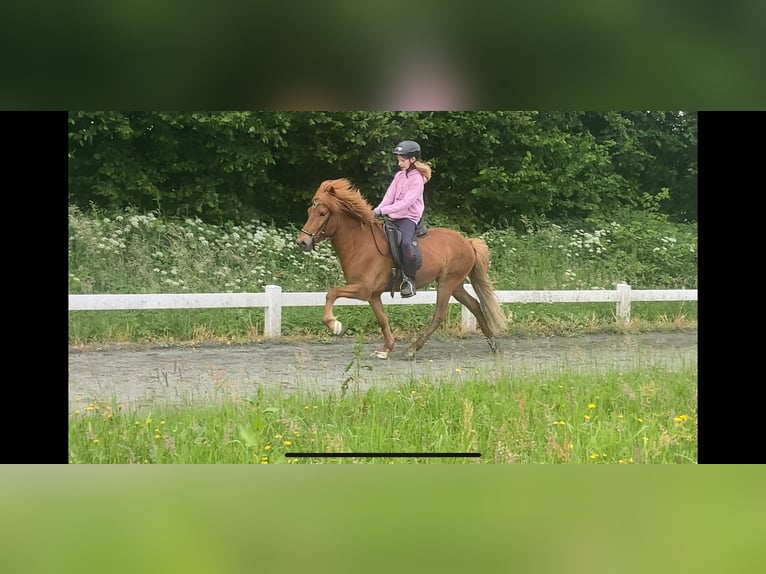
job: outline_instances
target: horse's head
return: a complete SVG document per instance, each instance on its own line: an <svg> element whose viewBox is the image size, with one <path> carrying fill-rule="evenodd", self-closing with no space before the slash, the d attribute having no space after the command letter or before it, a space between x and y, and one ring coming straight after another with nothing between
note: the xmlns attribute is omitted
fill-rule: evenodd
<svg viewBox="0 0 766 574"><path fill-rule="evenodd" d="M310 206L308 208L308 218L301 230L296 240L301 249L308 252L314 249L316 245L328 237L326 228L331 218L332 214L327 204L319 199L315 195Z"/></svg>
<svg viewBox="0 0 766 574"><path fill-rule="evenodd" d="M312 198L312 202L308 209L308 218L297 238L298 245L305 251L311 251L319 242L332 236L338 226L342 225L341 221L355 220L365 223L372 223L373 219L372 208L355 187L346 179L336 179L323 181Z"/></svg>

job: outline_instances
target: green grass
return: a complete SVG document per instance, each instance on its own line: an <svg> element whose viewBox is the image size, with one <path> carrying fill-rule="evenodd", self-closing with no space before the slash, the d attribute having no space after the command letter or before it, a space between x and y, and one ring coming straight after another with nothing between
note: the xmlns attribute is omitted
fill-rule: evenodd
<svg viewBox="0 0 766 574"><path fill-rule="evenodd" d="M697 459L697 365L684 367L676 372L656 368L598 374L556 373L552 374L500 375L489 381L477 374L460 380L410 380L384 389L354 390L353 382L338 394L299 390L289 394L260 390L255 397L244 399L223 394L218 405L155 406L150 409L134 409L112 402L95 402L69 416L69 458L71 463L314 463L586 463L694 463ZM481 458L285 458L285 452L429 453L480 452Z"/></svg>

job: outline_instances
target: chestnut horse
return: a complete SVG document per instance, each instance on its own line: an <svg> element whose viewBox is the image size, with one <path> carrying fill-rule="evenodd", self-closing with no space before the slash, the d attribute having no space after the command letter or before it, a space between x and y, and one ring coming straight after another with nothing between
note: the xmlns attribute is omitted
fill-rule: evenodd
<svg viewBox="0 0 766 574"><path fill-rule="evenodd" d="M344 326L333 314L333 306L337 298L343 297L366 301L371 305L380 326L384 342L383 347L372 354L385 360L394 346L394 340L380 295L390 289L391 271L394 264L383 228L383 222L373 215L371 206L346 178L323 181L313 196L308 212L308 218L297 238L298 245L305 251L310 251L323 240L330 239L339 261L347 284L328 290L322 321L333 334L340 335ZM487 245L479 238L467 238L453 230L435 227L429 229L426 235L418 239L422 255L422 264L415 277L417 287L438 282L436 307L430 326L409 346L408 355L412 359L446 317L450 295L473 313L493 353L498 351L494 337L506 329L506 319L493 290L493 285L488 276L489 252ZM468 276L478 296L478 301L465 289L463 284Z"/></svg>

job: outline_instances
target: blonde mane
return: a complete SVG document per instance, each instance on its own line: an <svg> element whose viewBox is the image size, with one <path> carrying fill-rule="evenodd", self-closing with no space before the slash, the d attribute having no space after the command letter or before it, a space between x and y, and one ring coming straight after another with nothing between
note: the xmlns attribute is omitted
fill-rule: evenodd
<svg viewBox="0 0 766 574"><path fill-rule="evenodd" d="M369 223L373 222L374 218L371 204L362 196L360 191L347 179L341 178L342 179L328 180L323 181L314 196L312 201L326 204L332 212L343 213L355 219Z"/></svg>

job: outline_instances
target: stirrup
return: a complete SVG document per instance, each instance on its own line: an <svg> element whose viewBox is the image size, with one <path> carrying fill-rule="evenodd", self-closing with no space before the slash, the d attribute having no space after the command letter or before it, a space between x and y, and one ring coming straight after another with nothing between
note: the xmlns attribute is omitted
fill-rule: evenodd
<svg viewBox="0 0 766 574"><path fill-rule="evenodd" d="M405 278L400 285L400 293L402 298L408 298L414 296L416 293L414 282L410 280Z"/></svg>

